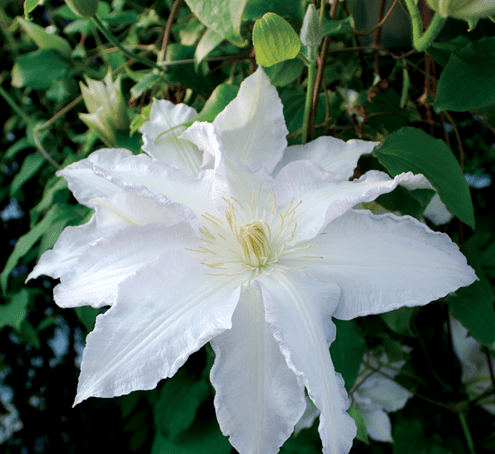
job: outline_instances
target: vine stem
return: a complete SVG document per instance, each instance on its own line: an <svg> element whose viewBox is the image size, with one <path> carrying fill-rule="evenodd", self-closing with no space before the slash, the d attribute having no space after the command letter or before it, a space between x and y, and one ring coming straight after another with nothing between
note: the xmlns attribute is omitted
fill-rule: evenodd
<svg viewBox="0 0 495 454"><path fill-rule="evenodd" d="M308 79L306 91L306 97L305 104L303 121L302 140L303 145L307 143L310 138L309 136L311 135L309 125L310 116L312 109L313 91L315 83L316 76L316 72L315 63L317 62L312 62L308 67Z"/></svg>
<svg viewBox="0 0 495 454"><path fill-rule="evenodd" d="M175 0L172 7L163 33L163 37L161 49L158 55L158 63L162 63L165 60L168 43L173 21L176 14L182 4L183 0Z"/></svg>
<svg viewBox="0 0 495 454"><path fill-rule="evenodd" d="M447 19L442 17L437 13L435 13L431 22L427 29L421 38L414 43L415 48L420 52L424 51L431 44L438 34L442 28L446 20Z"/></svg>
<svg viewBox="0 0 495 454"><path fill-rule="evenodd" d="M474 443L469 428L465 415L461 412L459 412L458 415L459 420L461 424L463 432L468 448L470 454L476 454Z"/></svg>
<svg viewBox="0 0 495 454"><path fill-rule="evenodd" d="M130 58L138 61L148 66L159 70L160 71L164 71L164 68L160 66L154 62L146 58L132 52L127 49L108 31L103 23L96 15L91 18L98 29L105 37L105 38L122 52Z"/></svg>
<svg viewBox="0 0 495 454"><path fill-rule="evenodd" d="M425 51L438 34L445 23L446 18L441 17L436 11L431 22L426 31L423 34L423 22L420 14L415 4L414 0L405 0L406 5L411 18L413 35L413 44L416 50L420 52Z"/></svg>

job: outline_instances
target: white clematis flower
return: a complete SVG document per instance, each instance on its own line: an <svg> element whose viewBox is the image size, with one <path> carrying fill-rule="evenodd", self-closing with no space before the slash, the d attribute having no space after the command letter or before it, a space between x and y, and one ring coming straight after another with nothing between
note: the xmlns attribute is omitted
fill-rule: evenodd
<svg viewBox="0 0 495 454"><path fill-rule="evenodd" d="M412 397L412 393L398 384L392 379L397 376L404 365L405 361L389 363L387 355L383 353L379 356L374 352L367 352L364 358L355 385L351 391L353 402L358 408L363 418L370 438L383 442L393 442L391 430L391 423L388 413L396 411L404 407L408 399Z"/></svg>
<svg viewBox="0 0 495 454"><path fill-rule="evenodd" d="M468 330L456 319L450 316L450 320L454 350L461 363L462 373L461 380L465 385L469 397L473 399L481 395L493 386L491 377L495 372L495 364L492 364L492 370L490 373L490 367L485 353L482 349L481 344L474 338L468 335ZM481 400L481 406L491 414L495 415L495 397L492 393ZM495 344L491 348L493 354L495 348Z"/></svg>
<svg viewBox="0 0 495 454"><path fill-rule="evenodd" d="M198 176L183 172L179 167L146 155L133 156L124 150L103 149L61 171L78 201L96 209L92 220L84 226L66 228L52 251L45 252L30 278L45 274L62 279L54 291L55 302L62 307L111 305L110 310L98 316L94 331L88 335L75 404L91 397L111 397L156 387L159 380L172 376L191 354L210 341L216 355L210 378L216 390L215 405L220 428L240 454L276 453L294 429L305 408L305 389L321 413L319 428L325 454L349 453L357 428L346 412L348 403L341 375L335 373L328 347L336 336L332 316L344 319L427 303L477 279L456 245L446 235L434 232L410 217L376 216L365 210L355 211L351 208L361 202L367 202L405 182L424 182L424 177L405 173L394 178L375 170L354 181L349 180L360 154L371 152L374 143L323 138L299 148L287 148L285 124L280 99L261 68L243 82L237 96L212 124L197 122L181 135L214 160L214 168L201 171ZM293 150L299 150L301 160L294 161Z"/></svg>
<svg viewBox="0 0 495 454"><path fill-rule="evenodd" d="M364 357L355 384L351 390L352 402L358 409L365 423L369 437L377 441L386 442L393 442L391 422L388 413L396 411L404 407L408 400L413 394L392 380L399 374L406 361L402 361L388 364L387 354L383 353L378 357L375 352L367 352ZM296 433L302 429L311 427L320 413L310 400L306 399L306 409L302 417L297 424L295 429Z"/></svg>

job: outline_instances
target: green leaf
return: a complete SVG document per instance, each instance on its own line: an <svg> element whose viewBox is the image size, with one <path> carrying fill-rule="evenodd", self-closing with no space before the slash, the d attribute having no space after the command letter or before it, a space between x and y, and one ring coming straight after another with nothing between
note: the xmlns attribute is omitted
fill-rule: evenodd
<svg viewBox="0 0 495 454"><path fill-rule="evenodd" d="M193 424L189 430L176 440L171 440L166 438L157 430L151 451L151 454L230 454L232 451L232 447L226 438L222 434L215 419L204 421L198 421Z"/></svg>
<svg viewBox="0 0 495 454"><path fill-rule="evenodd" d="M440 139L435 139L419 129L409 127L405 127L388 136L381 148L373 150L373 155L378 158L381 164L386 167L391 175L395 176L403 172L411 171L415 174L423 173L434 187L442 200L454 214L462 221L473 228L475 224L474 211L468 185L457 161L448 146Z"/></svg>
<svg viewBox="0 0 495 454"><path fill-rule="evenodd" d="M13 251L9 257L5 266L0 276L0 282L3 293L6 293L8 281L11 272L17 265L20 259L26 255L33 247L36 243L48 230L55 223L63 219L69 219L68 223L77 224L83 219L74 216L76 206L56 203L48 212L41 222L40 222L32 229L27 233L23 235L18 239Z"/></svg>
<svg viewBox="0 0 495 454"><path fill-rule="evenodd" d="M58 52L52 49L41 49L34 52L19 56L14 65L12 71L12 85L19 88L24 87L29 87L37 89L45 89L50 87L53 82L64 77L68 69L68 64Z"/></svg>
<svg viewBox="0 0 495 454"><path fill-rule="evenodd" d="M386 313L380 315L382 319L391 330L397 333L401 334L405 336L415 336L414 332L411 329L410 323L414 312L416 308L407 307L403 307L396 310Z"/></svg>
<svg viewBox="0 0 495 454"><path fill-rule="evenodd" d="M214 89L219 84L218 76L213 75L207 75L209 69L207 64L203 62L198 71L194 71L194 63L186 64L174 65L167 67L166 80L171 83L180 83L193 90L197 90L203 97L208 97ZM167 62L189 59L193 59L195 54L196 46L185 46L178 43L172 43L167 48Z"/></svg>
<svg viewBox="0 0 495 454"><path fill-rule="evenodd" d="M29 294L28 290L24 288L12 296L9 303L0 305L0 331L4 326L9 326L18 330L19 330L26 314L26 308L29 303Z"/></svg>
<svg viewBox="0 0 495 454"><path fill-rule="evenodd" d="M376 200L376 202L392 212L398 211L403 215L409 215L419 220L422 218L426 207L431 199L434 195L435 191L431 189L418 189L411 191L399 185L395 190L390 193L380 195Z"/></svg>
<svg viewBox="0 0 495 454"><path fill-rule="evenodd" d="M303 62L299 59L293 59L291 60L287 60L276 64L266 69L266 73L270 79L270 83L275 86L286 86L295 81L299 76L303 70L305 66Z"/></svg>
<svg viewBox="0 0 495 454"><path fill-rule="evenodd" d="M451 40L447 41L436 41L431 44L428 48L428 52L434 59L437 63L444 67L445 67L448 62L450 58L454 53L458 52L468 44L472 42L467 37L460 35L455 38Z"/></svg>
<svg viewBox="0 0 495 454"><path fill-rule="evenodd" d="M210 391L208 383L203 379L198 380L191 376L181 369L172 379L168 379L163 387L158 401L155 406L155 422L159 432L168 439L173 440L177 439L179 435L188 429L195 419L198 408L210 395Z"/></svg>
<svg viewBox="0 0 495 454"><path fill-rule="evenodd" d="M436 113L445 110L461 112L483 108L495 103L495 60L495 37L486 37L465 46L451 56L440 77L434 107Z"/></svg>
<svg viewBox="0 0 495 454"><path fill-rule="evenodd" d="M365 351L365 341L358 324L355 320L346 321L334 319L337 329L337 333L336 340L330 345L330 352L336 371L341 373L344 379L347 391L351 389L356 379Z"/></svg>
<svg viewBox="0 0 495 454"><path fill-rule="evenodd" d="M291 436L282 447L279 454L322 454L322 446L320 436L317 429L318 424L313 424L310 428L301 430L300 432Z"/></svg>
<svg viewBox="0 0 495 454"><path fill-rule="evenodd" d="M69 194L67 183L64 178L55 176L46 183L42 198L38 204L30 210L31 224L35 226L41 214L46 211L57 202L61 202L63 203L68 202Z"/></svg>
<svg viewBox="0 0 495 454"><path fill-rule="evenodd" d="M295 85L291 85L280 91L280 96L284 107L283 110L285 120L290 134L294 134L301 131L303 122L305 99L305 91L301 86ZM322 93L319 98L318 107L315 123L316 125L324 122L326 114L326 102L325 95ZM295 143L300 144L300 137L294 137ZM292 144L289 140L289 144Z"/></svg>
<svg viewBox="0 0 495 454"><path fill-rule="evenodd" d="M229 84L221 84L216 87L200 112L194 119L189 122L185 123L185 126L191 126L194 122L199 121L213 122L216 117L237 95L239 87Z"/></svg>
<svg viewBox="0 0 495 454"><path fill-rule="evenodd" d="M29 148L33 146L26 137L23 137L20 139L8 148L7 149L4 154L2 158L2 161L11 160L17 155L17 153L25 149Z"/></svg>
<svg viewBox="0 0 495 454"><path fill-rule="evenodd" d="M279 15L285 18L289 18L291 22L294 22L294 25L300 24L303 20L306 8L306 0L293 0L289 1L285 0L252 0L247 3L244 12L243 19L246 21L255 21L266 13L271 12Z"/></svg>
<svg viewBox="0 0 495 454"><path fill-rule="evenodd" d="M88 332L92 331L95 325L96 317L101 311L100 309L96 309L92 307L88 306L81 307L75 307L74 309L79 319L83 324Z"/></svg>
<svg viewBox="0 0 495 454"><path fill-rule="evenodd" d="M200 64L207 56L210 52L214 50L224 39L224 38L211 29L207 29L201 38L197 45L196 50L194 56L195 66L196 72Z"/></svg>
<svg viewBox="0 0 495 454"><path fill-rule="evenodd" d="M72 49L68 41L58 35L47 33L44 28L34 23L26 21L20 17L17 17L17 21L28 35L36 44L41 49L52 49L57 51L66 58L70 58L72 51Z"/></svg>
<svg viewBox="0 0 495 454"><path fill-rule="evenodd" d="M140 79L130 90L132 97L136 99L140 97L142 93L153 88L160 80L163 80L163 75L160 73L150 72L143 75Z"/></svg>
<svg viewBox="0 0 495 454"><path fill-rule="evenodd" d="M329 35L334 35L340 33L349 33L352 29L351 20L352 16L348 16L348 17L342 20L331 19L325 15L322 25L322 36Z"/></svg>
<svg viewBox="0 0 495 454"><path fill-rule="evenodd" d="M243 39L240 33L241 27L241 20L247 0L219 0L206 2L203 0L186 0L187 5L195 15L205 26L214 31L223 38L228 40L237 46L243 47L247 44L247 40Z"/></svg>
<svg viewBox="0 0 495 454"><path fill-rule="evenodd" d="M425 436L423 424L418 419L410 420L404 420L393 426L393 437L394 441L393 448L393 454L427 454L430 443Z"/></svg>
<svg viewBox="0 0 495 454"><path fill-rule="evenodd" d="M479 342L487 346L492 346L495 341L495 312L493 306L495 298L492 287L486 276L480 263L481 255L478 249L467 247L462 249L462 251L468 259L469 263L475 270L479 280L467 287L463 287L456 291L454 295L449 295L447 299L451 313L457 319L464 325Z"/></svg>
<svg viewBox="0 0 495 454"><path fill-rule="evenodd" d="M28 320L24 319L21 324L20 330L18 332L19 336L24 343L32 345L36 349L41 349L41 342L37 333L37 331L33 326Z"/></svg>
<svg viewBox="0 0 495 454"><path fill-rule="evenodd" d="M31 20L30 16L29 15L38 5L41 1L42 0L25 0L24 3L24 13L25 17L27 20Z"/></svg>
<svg viewBox="0 0 495 454"><path fill-rule="evenodd" d="M39 152L34 152L25 158L19 171L14 178L11 184L10 191L11 197L15 197L18 192L24 184L36 175L41 167L46 162L44 156Z"/></svg>
<svg viewBox="0 0 495 454"><path fill-rule="evenodd" d="M365 422L359 410L356 406L351 406L348 410L349 415L353 418L356 424L357 428L357 432L356 439L357 439L367 444L370 444L367 430Z"/></svg>
<svg viewBox="0 0 495 454"><path fill-rule="evenodd" d="M263 66L268 67L280 62L293 59L298 55L301 45L299 38L294 30L286 20L274 13L268 13L256 21L253 32L253 42L256 52L256 59L258 63Z"/></svg>

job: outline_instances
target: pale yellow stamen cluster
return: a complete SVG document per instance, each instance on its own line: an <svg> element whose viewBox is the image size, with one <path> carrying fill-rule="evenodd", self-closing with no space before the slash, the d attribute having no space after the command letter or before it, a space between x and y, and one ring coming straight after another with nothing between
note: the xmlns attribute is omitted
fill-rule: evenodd
<svg viewBox="0 0 495 454"><path fill-rule="evenodd" d="M216 270L225 270L225 273L214 275L229 276L254 272L253 276L257 276L263 271L270 273L276 271L284 272L305 267L291 268L280 262L283 254L287 256L288 262L291 255L294 260L297 256L304 257L298 253L308 249L316 243L299 247L291 247L297 227L295 220L296 210L300 203L295 206L292 200L283 212L277 212L276 198L273 192L269 193L264 204L261 204L261 188L254 191L250 207L246 209L236 198L224 199L228 206L224 213L225 221L208 213L203 214L204 220L211 225L200 227L201 241L207 244L192 252L215 256L201 263ZM249 275L246 281L250 279Z"/></svg>

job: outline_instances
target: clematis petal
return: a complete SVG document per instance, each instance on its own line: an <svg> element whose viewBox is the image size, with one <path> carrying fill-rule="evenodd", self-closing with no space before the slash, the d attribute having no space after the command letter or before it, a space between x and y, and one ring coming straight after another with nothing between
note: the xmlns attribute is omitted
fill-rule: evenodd
<svg viewBox="0 0 495 454"><path fill-rule="evenodd" d="M81 371L75 405L90 397L112 397L127 394L135 390L146 390L154 388L160 379L173 376L184 363L190 354L196 351L212 338L231 327L231 318L239 298L238 276L222 279L207 275L206 269L184 251L176 250L163 255L120 284L118 302L104 314L97 317L95 329L88 335L81 366Z"/></svg>
<svg viewBox="0 0 495 454"><path fill-rule="evenodd" d="M287 205L292 199L296 203L301 202L297 209L298 227L294 236L296 241L314 238L327 223L340 216L354 206L362 202L372 201L379 195L393 191L400 184L405 183L431 186L423 175L414 175L410 172L401 174L392 179L387 174L377 171L370 171L357 180L349 181L343 181L338 175L325 171L310 161L300 161L291 163L284 167L275 179L274 188L278 203L282 206Z"/></svg>
<svg viewBox="0 0 495 454"><path fill-rule="evenodd" d="M111 169L120 161L132 155L130 151L123 149L101 149L91 154L88 158L74 163L57 172L57 176L62 176L67 180L69 188L72 192L79 203L86 205L92 208L95 206L89 200L99 197L113 195L119 190L112 183L95 175L94 170L95 167L102 169Z"/></svg>
<svg viewBox="0 0 495 454"><path fill-rule="evenodd" d="M309 160L317 164L327 171L338 174L346 181L353 176L359 157L365 154L370 154L375 146L379 146L380 142L374 142L352 139L346 142L340 139L328 136L322 136L304 145L293 145L288 147L285 151L283 157L273 173L275 174L286 165L294 161Z"/></svg>
<svg viewBox="0 0 495 454"><path fill-rule="evenodd" d="M134 273L147 263L156 259L161 252L181 247L185 248L195 244L197 238L194 232L188 224L181 222L169 227L161 223L148 225L128 227L109 234L94 244L88 246L76 264L74 273L54 288L54 300L61 307L74 307L86 305L97 307L113 304L116 300L118 284Z"/></svg>
<svg viewBox="0 0 495 454"><path fill-rule="evenodd" d="M333 312L339 301L340 291L336 285L320 282L300 271L293 271L288 274L278 272L262 275L258 278L265 302L266 318L273 332L275 338L279 343L288 365L302 381L308 390L309 396L321 412L319 430L323 445L323 454L345 454L350 451L356 432L355 423L346 412L348 402L343 380L341 375L335 372L328 347L335 338L336 329L331 317Z"/></svg>
<svg viewBox="0 0 495 454"><path fill-rule="evenodd" d="M391 422L389 417L386 412L377 406L376 408L364 410L360 409L361 416L363 417L369 437L376 441L385 442L393 442L391 430Z"/></svg>
<svg viewBox="0 0 495 454"><path fill-rule="evenodd" d="M191 222L191 215L198 217L206 211L215 212L215 207L211 201L212 171L202 172L199 178L186 174L179 169L162 161L155 160L144 155L130 157L121 161L111 169L96 169L95 173L121 189L137 192L142 196L153 197L146 191L150 191L164 203L168 203L170 209L186 221ZM176 205L167 202L165 198Z"/></svg>
<svg viewBox="0 0 495 454"><path fill-rule="evenodd" d="M191 142L207 155L211 156L213 160L219 158L221 153L225 153L225 151L219 137L214 128L213 124L206 122L195 122L181 134L180 138Z"/></svg>
<svg viewBox="0 0 495 454"><path fill-rule="evenodd" d="M33 279L42 275L46 275L55 278L67 278L73 271L76 263L84 252L85 248L94 243L101 238L103 234L96 227L96 216L93 216L89 222L80 226L70 226L65 228L53 248L43 253L38 263L28 277L27 280Z"/></svg>
<svg viewBox="0 0 495 454"><path fill-rule="evenodd" d="M151 193L145 194L129 191L122 191L108 198L104 197L91 200L95 205L98 230L107 233L133 225L143 225L158 222L169 224L177 223L183 219L175 212L155 194Z"/></svg>
<svg viewBox="0 0 495 454"><path fill-rule="evenodd" d="M453 317L449 314L451 327L452 339L454 350L462 365L462 375L461 380L465 382L474 378L478 375L483 366L486 362L486 357L481 350L481 346L475 338L469 335L469 331L463 326L461 322Z"/></svg>
<svg viewBox="0 0 495 454"><path fill-rule="evenodd" d="M270 85L269 78L260 66L257 71L242 82L238 93L235 99L218 115L213 123L215 130L227 152L235 156L253 171L262 165L270 174L282 156L287 144L286 137L288 133L283 114L283 106L275 88Z"/></svg>
<svg viewBox="0 0 495 454"><path fill-rule="evenodd" d="M447 235L433 231L415 219L408 216L400 217L390 214L376 216L365 210L351 210L328 224L311 249L311 255L321 257L317 262L307 263L307 271L319 279L337 284L342 290L340 302L333 317L346 320L361 316L386 312L399 308L423 305L442 297L460 287L469 285L477 279L473 270L467 263L465 258Z"/></svg>
<svg viewBox="0 0 495 454"><path fill-rule="evenodd" d="M360 397L370 399L373 403L377 404L387 412L394 412L404 407L408 399L412 397L412 393L394 381L379 373L375 372L362 383L360 387L356 390L356 394ZM380 370L385 374L392 377L394 373L390 373L391 369L387 367L381 367Z"/></svg>
<svg viewBox="0 0 495 454"><path fill-rule="evenodd" d="M169 101L153 99L150 115L150 120L144 123L140 129L143 135L143 149L150 156L156 159L165 161L171 164L178 166L183 171L192 175L197 176L202 162L202 154L195 145L178 137L187 128L181 125L193 119L197 114L196 110L184 104L175 105Z"/></svg>
<svg viewBox="0 0 495 454"><path fill-rule="evenodd" d="M305 407L304 388L298 381L296 375L289 369L277 343L265 319L262 296L259 290L252 288L242 293L232 319L232 329L228 330L211 340L211 344L216 354L216 359L211 372L211 381L216 390L215 403L217 417L223 434L230 437L231 444L242 454L275 454L292 432Z"/></svg>
<svg viewBox="0 0 495 454"><path fill-rule="evenodd" d="M309 398L310 397L306 396L306 408L302 416L298 422L295 427L294 433L297 435L301 430L309 428L313 426L315 420L320 414L320 412Z"/></svg>
<svg viewBox="0 0 495 454"><path fill-rule="evenodd" d="M225 207L225 199L235 198L242 203L250 203L253 195L253 191L262 188L265 192L269 190L273 184L273 180L264 167L259 167L254 172L241 162L237 156L231 154L225 150L212 124L204 122L199 122L192 125L182 136L194 142L202 149L211 153L215 160L214 169L214 179L212 189L212 199L219 210Z"/></svg>

